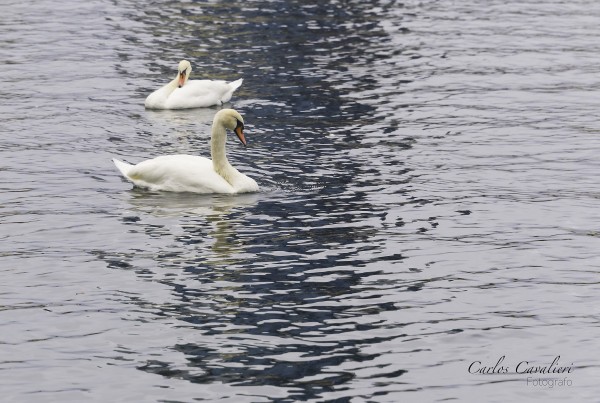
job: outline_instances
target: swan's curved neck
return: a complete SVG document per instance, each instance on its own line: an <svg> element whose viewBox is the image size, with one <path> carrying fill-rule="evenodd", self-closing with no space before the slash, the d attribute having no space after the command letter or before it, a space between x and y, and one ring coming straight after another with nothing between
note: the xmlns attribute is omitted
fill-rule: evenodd
<svg viewBox="0 0 600 403"><path fill-rule="evenodd" d="M170 92L171 92L178 88L178 86L179 82L177 77L167 84L168 88L169 86Z"/></svg>
<svg viewBox="0 0 600 403"><path fill-rule="evenodd" d="M226 129L222 124L215 122L212 127L211 140L211 154L214 170L227 180L228 180L229 172L231 170L231 166L227 160L225 148L226 138Z"/></svg>

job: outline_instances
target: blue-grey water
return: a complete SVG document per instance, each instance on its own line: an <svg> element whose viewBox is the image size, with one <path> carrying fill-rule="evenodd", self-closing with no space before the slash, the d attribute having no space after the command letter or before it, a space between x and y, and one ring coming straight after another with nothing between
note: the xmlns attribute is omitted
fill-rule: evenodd
<svg viewBox="0 0 600 403"><path fill-rule="evenodd" d="M49 0L3 0L0 11L0 400L10 402L217 402L597 401L600 391L600 121L600 3L592 0L341 1L321 2L270 0L219 1ZM120 177L110 158L117 157L133 163L161 154L184 153L208 156L210 124L217 107L182 111L145 111L143 98L175 76L176 64L185 57L193 63L192 78L245 79L229 105L244 115L248 148L230 139L227 152L233 165L258 181L262 192L237 197L154 193L134 188ZM547 374L516 373L530 367L551 365L569 371Z"/></svg>

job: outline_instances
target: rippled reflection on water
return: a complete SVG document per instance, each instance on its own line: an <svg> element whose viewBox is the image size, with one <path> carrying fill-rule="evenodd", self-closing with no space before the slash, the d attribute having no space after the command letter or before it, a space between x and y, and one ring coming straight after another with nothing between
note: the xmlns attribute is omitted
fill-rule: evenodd
<svg viewBox="0 0 600 403"><path fill-rule="evenodd" d="M422 2L352 1L309 4L300 1L190 2L40 1L34 7L16 2L0 5L1 76L0 131L1 300L0 385L8 401L193 401L313 401L566 400L587 400L597 395L598 345L595 329L598 318L598 241L597 120L599 80L598 6L590 2ZM233 197L165 194L134 189L120 178L110 159L115 156L133 162L164 153L207 153L212 116L218 108L186 111L144 111L143 97L172 76L177 62L184 57L193 61L193 78L245 79L231 104L245 116L248 148L229 142L230 161L260 183L261 193ZM523 376L476 376L466 370L473 360L493 365L503 354L512 365L522 360L548 364L557 356L575 367L570 388L528 387Z"/></svg>

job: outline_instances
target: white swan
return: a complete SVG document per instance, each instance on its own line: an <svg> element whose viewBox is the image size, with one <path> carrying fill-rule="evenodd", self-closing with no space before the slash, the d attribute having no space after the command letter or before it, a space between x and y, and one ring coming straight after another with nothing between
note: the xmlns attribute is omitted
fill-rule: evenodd
<svg viewBox="0 0 600 403"><path fill-rule="evenodd" d="M243 129L243 118L238 112L232 109L223 109L216 113L213 121L211 139L211 152L212 160L203 157L190 155L177 155L161 156L132 165L113 159L113 161L123 176L138 186L158 191L235 194L240 193L255 192L259 190L257 183L249 177L241 173L228 162L225 151L226 135L226 129L233 130L241 142L246 145Z"/></svg>
<svg viewBox="0 0 600 403"><path fill-rule="evenodd" d="M181 109L207 107L217 105L221 105L230 100L234 91L241 86L243 79L239 79L228 83L222 80L188 80L190 74L192 69L190 62L186 60L183 60L179 63L177 76L169 83L149 95L145 101L145 107L149 109Z"/></svg>

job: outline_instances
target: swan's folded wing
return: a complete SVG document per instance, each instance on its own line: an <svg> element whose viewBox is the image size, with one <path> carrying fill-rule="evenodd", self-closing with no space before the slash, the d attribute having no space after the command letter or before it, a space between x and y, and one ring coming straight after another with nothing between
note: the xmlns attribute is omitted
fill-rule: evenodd
<svg viewBox="0 0 600 403"><path fill-rule="evenodd" d="M132 167L128 172L128 176L136 185L154 190L181 192L210 193L233 193L233 188L223 178L214 171L211 160L202 157L186 155L171 155L158 157L153 159L144 161Z"/></svg>
<svg viewBox="0 0 600 403"><path fill-rule="evenodd" d="M150 109L165 109L165 104L169 96L173 92L174 86L166 85L153 92L146 98L145 103L145 108Z"/></svg>
<svg viewBox="0 0 600 403"><path fill-rule="evenodd" d="M229 101L234 90L227 81L219 80L190 80L184 86L173 91L169 96L165 104L166 108L171 109L177 109L199 107L207 107L216 105L220 105L225 102Z"/></svg>

